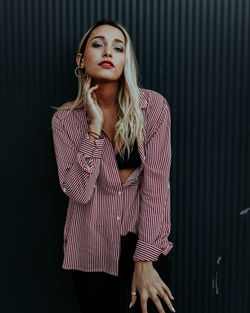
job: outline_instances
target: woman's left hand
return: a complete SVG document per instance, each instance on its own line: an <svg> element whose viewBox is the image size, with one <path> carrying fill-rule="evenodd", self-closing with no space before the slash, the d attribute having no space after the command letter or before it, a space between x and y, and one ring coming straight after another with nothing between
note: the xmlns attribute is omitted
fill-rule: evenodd
<svg viewBox="0 0 250 313"><path fill-rule="evenodd" d="M135 265L132 282L131 289L132 292L139 292L140 296L141 305L142 313L148 313L147 308L147 302L148 298L151 298L155 305L159 313L165 313L160 300L158 297L159 296L163 299L171 311L175 313L175 311L169 298L174 299L170 290L160 277L158 273L154 268L152 262L136 262ZM131 295L131 299L130 308L135 304L137 297L136 295Z"/></svg>

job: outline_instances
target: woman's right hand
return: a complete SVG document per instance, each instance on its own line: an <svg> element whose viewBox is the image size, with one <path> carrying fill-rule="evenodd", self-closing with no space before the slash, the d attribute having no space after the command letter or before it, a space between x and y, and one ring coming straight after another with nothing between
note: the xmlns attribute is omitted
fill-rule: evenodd
<svg viewBox="0 0 250 313"><path fill-rule="evenodd" d="M87 76L83 89L84 95L86 98L86 105L85 107L91 117L91 123L100 123L102 127L104 121L104 117L103 112L99 104L98 105L97 97L94 91L95 90L98 88L98 84L90 88L91 84L91 76L87 75Z"/></svg>

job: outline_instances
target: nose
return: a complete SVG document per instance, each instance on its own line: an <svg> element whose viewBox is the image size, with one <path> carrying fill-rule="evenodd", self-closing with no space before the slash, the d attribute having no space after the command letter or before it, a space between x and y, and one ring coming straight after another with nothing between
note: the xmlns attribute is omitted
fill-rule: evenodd
<svg viewBox="0 0 250 313"><path fill-rule="evenodd" d="M104 56L108 56L112 57L112 51L111 47L106 46L106 47L104 51Z"/></svg>

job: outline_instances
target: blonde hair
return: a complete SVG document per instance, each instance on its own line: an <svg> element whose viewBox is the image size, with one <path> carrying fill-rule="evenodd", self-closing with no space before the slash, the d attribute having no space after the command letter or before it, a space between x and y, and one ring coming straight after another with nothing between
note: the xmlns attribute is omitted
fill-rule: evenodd
<svg viewBox="0 0 250 313"><path fill-rule="evenodd" d="M121 30L125 37L126 41L125 55L126 59L123 73L120 78L120 84L117 96L118 107L118 112L116 118L114 143L120 155L124 158L126 149L128 153L127 156L129 157L136 139L138 143L142 137L142 133L144 129L144 123L143 114L140 105L140 89L138 85L137 74L137 64L130 37L124 27L117 22L101 20L88 30L82 38L78 47L77 53L84 53L87 41L93 29L101 25L111 25ZM85 78L83 74L83 71L78 69L78 75L81 75L78 79L78 93L75 101L65 103L56 110L70 110L70 111L84 107L84 98L82 94L83 87L85 82Z"/></svg>

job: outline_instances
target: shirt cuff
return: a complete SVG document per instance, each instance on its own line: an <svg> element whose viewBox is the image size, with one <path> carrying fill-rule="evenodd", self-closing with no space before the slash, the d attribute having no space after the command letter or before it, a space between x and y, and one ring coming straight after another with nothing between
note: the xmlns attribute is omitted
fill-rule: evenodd
<svg viewBox="0 0 250 313"><path fill-rule="evenodd" d="M161 249L153 245L140 240L138 240L137 243L134 255L133 256L133 260L134 262L145 261L153 261L151 262L157 261L159 257L161 254L166 255L168 254L173 247L173 243L169 241L168 242L167 246L163 249Z"/></svg>
<svg viewBox="0 0 250 313"><path fill-rule="evenodd" d="M103 150L104 138L96 139L95 142L89 139L89 136L87 132L84 137L81 145L79 151L80 154L84 154L84 157L87 158L87 157L91 158L95 158L100 159L102 155Z"/></svg>
<svg viewBox="0 0 250 313"><path fill-rule="evenodd" d="M162 254L163 253L162 249L159 248L149 243L147 243L138 239L137 242L135 251L133 256L133 260L134 262L145 261L157 261L161 253Z"/></svg>
<svg viewBox="0 0 250 313"><path fill-rule="evenodd" d="M83 170L90 174L92 174L94 169L94 159L100 159L102 155L103 150L104 138L96 139L94 143L89 137L88 133L86 133L83 138L83 140L78 153L77 154L77 159ZM87 162L86 160L88 157L89 161Z"/></svg>

